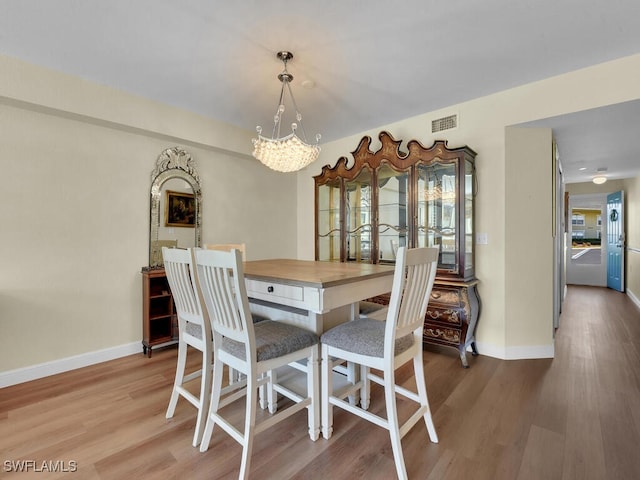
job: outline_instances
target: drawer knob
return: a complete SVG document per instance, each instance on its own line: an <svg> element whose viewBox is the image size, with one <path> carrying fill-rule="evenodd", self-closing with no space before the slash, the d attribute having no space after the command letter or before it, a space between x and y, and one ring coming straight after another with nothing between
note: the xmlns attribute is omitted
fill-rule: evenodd
<svg viewBox="0 0 640 480"><path fill-rule="evenodd" d="M432 298L435 299L439 299L441 296L441 294L437 292L432 292L431 295Z"/></svg>
<svg viewBox="0 0 640 480"><path fill-rule="evenodd" d="M273 293L274 291L274 287L272 286L268 286L267 288L267 292L269 293Z"/></svg>

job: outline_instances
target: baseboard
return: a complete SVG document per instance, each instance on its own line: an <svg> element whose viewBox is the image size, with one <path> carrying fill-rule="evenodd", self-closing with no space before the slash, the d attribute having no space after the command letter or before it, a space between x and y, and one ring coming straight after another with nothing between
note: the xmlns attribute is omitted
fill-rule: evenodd
<svg viewBox="0 0 640 480"><path fill-rule="evenodd" d="M107 361L141 352L142 351L141 342L136 342L74 356L4 372L0 372L0 388L6 387L60 373Z"/></svg>
<svg viewBox="0 0 640 480"><path fill-rule="evenodd" d="M477 348L480 355L484 355L505 360L533 359L554 358L555 352L554 345L521 346L509 347L500 347L490 344L484 344L476 342Z"/></svg>
<svg viewBox="0 0 640 480"><path fill-rule="evenodd" d="M626 293L635 305L639 308L640 308L640 299L632 292L628 289L627 289Z"/></svg>

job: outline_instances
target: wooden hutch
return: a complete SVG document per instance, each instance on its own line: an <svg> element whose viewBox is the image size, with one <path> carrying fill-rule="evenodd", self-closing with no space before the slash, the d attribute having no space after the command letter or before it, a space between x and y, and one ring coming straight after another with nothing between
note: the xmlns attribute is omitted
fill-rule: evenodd
<svg viewBox="0 0 640 480"><path fill-rule="evenodd" d="M364 136L353 154L354 162L348 167L346 157L341 157L334 167L325 166L315 179L315 260L393 264L398 247L440 246L438 269L425 320L424 342L458 348L463 367L467 367L466 350L470 347L476 356L475 331L480 308L474 264L474 199L476 184L474 161L476 153L468 147L449 149L445 141L437 141L427 149L414 139L407 143L407 152L401 151L400 142L384 131L379 134L381 148L374 152L370 149L371 137ZM389 302L387 296L369 300L379 303Z"/></svg>

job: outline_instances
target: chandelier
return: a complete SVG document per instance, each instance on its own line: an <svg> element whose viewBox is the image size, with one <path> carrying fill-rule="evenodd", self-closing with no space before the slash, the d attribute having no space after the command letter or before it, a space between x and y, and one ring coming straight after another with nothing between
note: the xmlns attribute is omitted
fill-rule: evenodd
<svg viewBox="0 0 640 480"><path fill-rule="evenodd" d="M277 76L282 84L278 106L274 118L274 126L271 138L262 136L262 126L257 126L258 137L252 140L254 147L253 156L267 167L280 172L291 172L299 170L307 166L318 158L320 148L317 143L322 136L316 135L316 145L307 144L306 136L302 122L302 116L294 99L290 84L294 77L287 70L287 62L293 58L293 53L286 51L279 51L276 56L284 63L284 70ZM291 123L291 134L280 137L282 118L285 111L284 98L287 91L295 110L297 123ZM297 133L298 129L302 133L300 138Z"/></svg>

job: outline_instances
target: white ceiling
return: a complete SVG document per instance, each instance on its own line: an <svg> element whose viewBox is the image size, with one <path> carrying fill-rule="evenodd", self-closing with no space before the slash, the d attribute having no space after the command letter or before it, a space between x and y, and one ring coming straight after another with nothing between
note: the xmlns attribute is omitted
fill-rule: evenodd
<svg viewBox="0 0 640 480"><path fill-rule="evenodd" d="M309 141L319 132L326 142L450 105L584 67L640 52L640 1L636 0L401 0L328 0L320 1L292 0L0 0L0 53L19 58L195 112L252 130L260 123L270 133L281 83L275 78L283 67L274 54L280 50L291 50L295 56L288 66L295 79L292 85ZM567 182L588 181L598 167L607 167L610 179L640 175L640 148L636 140L640 125L640 102L631 103L535 122L555 130ZM305 80L313 81L315 88L302 88Z"/></svg>

